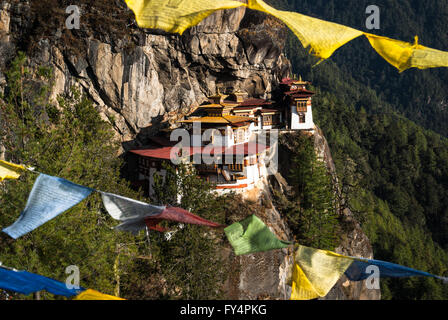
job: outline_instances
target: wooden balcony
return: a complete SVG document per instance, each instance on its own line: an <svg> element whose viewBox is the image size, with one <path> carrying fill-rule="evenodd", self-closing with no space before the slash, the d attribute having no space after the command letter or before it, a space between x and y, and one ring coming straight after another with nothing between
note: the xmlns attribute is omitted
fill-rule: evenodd
<svg viewBox="0 0 448 320"><path fill-rule="evenodd" d="M219 166L215 164L210 165L202 164L195 166L196 170L201 174L206 173L211 173L220 174L221 172L221 168L217 167Z"/></svg>

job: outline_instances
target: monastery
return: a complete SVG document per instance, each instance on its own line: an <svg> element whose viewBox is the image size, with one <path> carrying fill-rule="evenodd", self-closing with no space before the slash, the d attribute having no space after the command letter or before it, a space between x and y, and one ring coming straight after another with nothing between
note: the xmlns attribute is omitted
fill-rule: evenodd
<svg viewBox="0 0 448 320"><path fill-rule="evenodd" d="M312 98L314 94L305 87L310 83L299 79L284 78L280 85L282 100L277 102L262 99L246 98L244 92L232 92L228 94L221 94L219 90L216 95L208 97L208 102L200 106L184 119L177 122L184 133L188 133L188 141L171 141L169 136L175 129L170 129L167 136L155 137L151 138L152 145L139 150L129 151L139 157L139 180L149 184L149 195L153 194L154 173L165 177L166 172L163 168L163 163L177 163L173 159L178 159L182 156L184 161L192 164L200 177L214 185L217 192L223 193L231 191L244 193L256 187L260 182L265 181L269 173L266 163L272 156L273 142L269 143L268 138L273 130L301 130L314 131L314 125L312 111Z"/></svg>

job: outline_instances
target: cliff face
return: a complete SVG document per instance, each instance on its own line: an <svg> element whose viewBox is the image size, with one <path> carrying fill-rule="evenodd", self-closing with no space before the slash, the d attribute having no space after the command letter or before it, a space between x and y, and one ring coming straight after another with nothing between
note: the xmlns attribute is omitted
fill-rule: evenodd
<svg viewBox="0 0 448 320"><path fill-rule="evenodd" d="M55 83L52 98L67 91L74 85L82 87L97 104L105 118L112 122L117 133L123 142L133 140L138 136L137 144L143 142L146 135L159 130L161 121L174 120L204 101L207 95L215 94L218 87L224 90L229 87L246 91L250 96L269 97L273 86L290 71L290 64L282 53L282 40L286 34L283 27L270 18L251 12L246 14L245 8L217 12L186 32L183 36L167 34L155 31L138 29L132 22L132 16L122 1L118 2L110 17L112 26L104 26L101 19L92 20L91 15L101 15L101 7L98 3L91 6L81 5L81 30L68 30L64 28L66 15L54 11L52 19L61 22L52 28L36 28L43 15L35 5L27 1L0 1L0 33L4 35L1 39L0 50L11 52L4 55L0 67L4 67L16 48L27 49L33 65L51 65L55 72ZM56 1L45 0L49 4Z"/></svg>
<svg viewBox="0 0 448 320"><path fill-rule="evenodd" d="M340 241L340 245L335 251L340 254L348 256L352 256L373 259L373 250L369 240L356 220L349 208L341 208L342 222L344 225L344 236ZM364 281L360 282L350 282L344 275L337 284L323 300L352 300L356 299L365 300L378 300L382 297L380 290L368 289ZM315 145L319 158L323 160L333 177L333 182L336 186L337 192L341 192L339 188L339 183L336 174L336 170L328 143L321 129L317 128L314 137Z"/></svg>
<svg viewBox="0 0 448 320"><path fill-rule="evenodd" d="M71 4L64 0L21 1L17 0L0 0L0 92L4 90L5 80L2 72L17 50L25 50L30 58L30 68L42 65L51 66L54 71L54 88L50 98L55 99L58 94L69 92L72 85L81 88L95 102L103 117L112 124L125 150L146 143L146 138L178 119L205 100L208 95L215 94L218 87L224 90L229 87L246 92L253 97L269 98L281 79L290 74L291 65L282 53L286 32L283 26L268 16L241 8L217 12L181 36L150 30L141 30L134 25L131 13L121 0L96 1L91 4L81 4L81 30L66 30L65 25L65 7ZM240 257L229 256L236 269L227 286L229 299L254 299L261 298L288 299L289 293L286 284L287 276L292 264L292 252L286 249ZM372 251L369 242L349 212L345 212L348 220L353 222L337 251L346 254L372 258ZM362 283L346 285L342 280L327 298L340 299L379 298L378 294L364 291ZM285 240L292 238L288 227L276 209L270 206L259 215L276 235ZM322 134L318 133L316 137L317 148L330 168L334 168L329 149ZM270 203L270 188L267 183L260 189L265 203Z"/></svg>

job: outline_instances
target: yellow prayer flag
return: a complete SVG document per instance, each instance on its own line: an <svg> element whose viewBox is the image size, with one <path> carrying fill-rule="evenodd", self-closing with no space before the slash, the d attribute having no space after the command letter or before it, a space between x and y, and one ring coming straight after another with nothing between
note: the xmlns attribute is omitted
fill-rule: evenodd
<svg viewBox="0 0 448 320"><path fill-rule="evenodd" d="M306 276L301 268L297 264L293 264L293 278L292 287L291 300L308 300L315 299L320 297Z"/></svg>
<svg viewBox="0 0 448 320"><path fill-rule="evenodd" d="M297 13L277 10L268 5L261 0L248 0L248 6L249 8L270 14L284 22L293 32L299 39L305 48L310 47L311 53L323 59L327 59L340 47L363 34L363 32L338 24L311 17Z"/></svg>
<svg viewBox="0 0 448 320"><path fill-rule="evenodd" d="M322 250L299 246L295 255L295 260L293 268L292 289L291 300L308 300L326 296L328 293L337 282L354 260L348 257L343 256L330 251Z"/></svg>
<svg viewBox="0 0 448 320"><path fill-rule="evenodd" d="M366 33L365 35L374 49L387 61L395 67L401 72L413 67L424 69L438 67L448 67L448 52L441 51L423 46L418 44L418 39L416 36L416 43L414 44L375 35Z"/></svg>
<svg viewBox="0 0 448 320"><path fill-rule="evenodd" d="M0 160L0 181L2 181L5 179L18 179L23 171L25 171L25 167L23 166Z"/></svg>
<svg viewBox="0 0 448 320"><path fill-rule="evenodd" d="M125 0L128 6L135 14L137 23L139 27L161 29L169 32L182 34L186 29L194 26L214 12L223 9L230 9L245 6L245 3L229 0L142 0Z"/></svg>
<svg viewBox="0 0 448 320"><path fill-rule="evenodd" d="M359 36L365 35L374 49L387 61L394 66L401 72L409 68L415 67L421 69L437 67L448 67L448 52L441 51L414 44L366 33L343 25L311 17L298 13L278 10L268 5L262 0L248 0L248 4L231 0L125 0L128 6L135 14L138 25L143 28L157 28L169 32L182 34L186 29L194 26L211 14L218 10L235 8L243 6L269 14L279 19L287 25L299 39L305 48L310 48L310 52L321 59L327 59L339 48Z"/></svg>
<svg viewBox="0 0 448 320"><path fill-rule="evenodd" d="M125 300L125 299L117 297L110 295L104 294L95 290L89 289L87 289L73 299L76 300Z"/></svg>

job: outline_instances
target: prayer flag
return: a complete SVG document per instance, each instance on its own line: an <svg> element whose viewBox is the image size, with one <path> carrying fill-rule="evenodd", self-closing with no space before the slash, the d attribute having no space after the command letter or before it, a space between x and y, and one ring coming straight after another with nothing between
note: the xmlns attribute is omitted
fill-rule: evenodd
<svg viewBox="0 0 448 320"><path fill-rule="evenodd" d="M235 223L224 229L224 230L229 241L234 249L236 255L243 255L252 253L268 251L287 247L291 245L291 242L279 240L257 216L251 214L251 216L242 221Z"/></svg>
<svg viewBox="0 0 448 320"><path fill-rule="evenodd" d="M0 181L2 181L5 179L18 179L23 171L25 171L25 167L23 166L0 160Z"/></svg>
<svg viewBox="0 0 448 320"><path fill-rule="evenodd" d="M310 47L311 53L322 59L328 59L339 47L364 34L362 32L346 26L311 17L294 12L282 11L276 9L268 5L263 0L248 0L248 7L274 16L286 24L300 40L305 49Z"/></svg>
<svg viewBox="0 0 448 320"><path fill-rule="evenodd" d="M83 186L75 184L67 180L61 178L49 176L41 173L36 180L30 194L25 208L16 222L12 225L2 230L13 238L16 239L25 234L35 229L76 205L90 195L93 190Z"/></svg>
<svg viewBox="0 0 448 320"><path fill-rule="evenodd" d="M441 51L429 48L418 44L418 36L414 44L366 33L365 35L368 39L371 45L384 59L395 67L401 72L413 67L424 69L438 67L448 67L448 52Z"/></svg>
<svg viewBox="0 0 448 320"><path fill-rule="evenodd" d="M181 208L175 207L167 207L161 214L148 217L145 218L145 221L148 228L157 231L163 232L167 231L167 230L157 225L163 220L173 221L182 223L199 225L206 226L214 228L225 227L225 226L202 218L188 211Z"/></svg>
<svg viewBox="0 0 448 320"><path fill-rule="evenodd" d="M116 230L129 232L135 235L137 235L140 231L145 229L146 227L145 221L144 218L139 218L135 219L130 219L125 221L119 225L114 228Z"/></svg>
<svg viewBox="0 0 448 320"><path fill-rule="evenodd" d="M230 9L245 6L243 2L228 0L143 0L125 0L129 8L134 12L137 23L139 27L161 29L168 32L181 34L187 29L194 26L213 13L218 10L225 9Z"/></svg>
<svg viewBox="0 0 448 320"><path fill-rule="evenodd" d="M378 267L378 277L403 277L422 276L431 277L443 280L447 283L447 278L434 275L421 271L383 261L344 256L330 251L314 249L303 246L298 246L293 267L291 300L308 300L326 296L328 293L341 277L344 273L350 281L360 281L375 275L367 267L374 266Z"/></svg>
<svg viewBox="0 0 448 320"><path fill-rule="evenodd" d="M108 212L114 219L118 220L123 221L131 219L141 219L148 216L155 215L162 213L166 208L165 206L157 206L138 201L128 198L109 193L101 192L103 203L105 207Z"/></svg>
<svg viewBox="0 0 448 320"><path fill-rule="evenodd" d="M148 227L148 229L160 232L164 232L168 231L167 229L162 227L158 225L161 221L165 220L191 224L201 225L216 228L225 226L214 222L209 221L191 213L188 211L181 208L173 207L167 207L161 213L144 216L138 218L128 219L123 221L123 223L114 228L117 230L126 231L136 234L140 231Z"/></svg>
<svg viewBox="0 0 448 320"><path fill-rule="evenodd" d="M28 271L16 271L5 269L0 267L0 288L27 295L36 292L45 290L53 294L68 297L77 296L81 291L85 290L84 288L74 289L68 289L65 283L60 282L43 276L27 272Z"/></svg>
<svg viewBox="0 0 448 320"><path fill-rule="evenodd" d="M89 289L87 289L74 298L73 300L125 300L125 299L110 295L104 294L95 290Z"/></svg>
<svg viewBox="0 0 448 320"><path fill-rule="evenodd" d="M326 296L328 293L352 263L353 259L340 255L330 251L314 249L303 246L299 246L296 252L293 268L292 289L291 300L308 300Z"/></svg>
<svg viewBox="0 0 448 320"><path fill-rule="evenodd" d="M358 258L353 258L354 260L350 266L345 272L345 274L349 280L354 281L361 281L366 279L373 275L368 269L369 266L374 266L378 267L379 276L383 278L398 277L407 277L420 276L431 277L439 279L446 281L447 278L442 277L438 276L422 271L417 270L388 262Z"/></svg>

